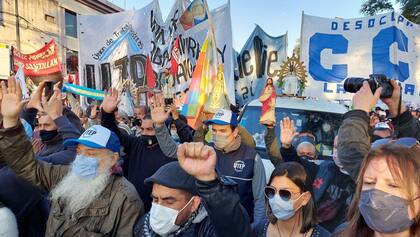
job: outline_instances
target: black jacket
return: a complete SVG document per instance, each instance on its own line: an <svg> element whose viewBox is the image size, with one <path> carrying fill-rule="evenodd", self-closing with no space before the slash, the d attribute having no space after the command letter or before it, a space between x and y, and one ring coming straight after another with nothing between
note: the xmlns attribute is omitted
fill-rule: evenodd
<svg viewBox="0 0 420 237"><path fill-rule="evenodd" d="M271 153L267 148L270 159L275 166L279 163L284 162L296 162L301 164L310 178L313 187L314 199L317 205L317 216L321 226L331 232L346 220L347 211L353 197L355 190L355 184L349 175L342 173L332 160L319 160L316 162L298 157L297 153L294 147L292 146L289 148L280 147L280 152L282 159L280 159ZM273 144L277 144L277 138L275 135L275 129L273 128L267 130L265 140L268 148L273 147Z"/></svg>
<svg viewBox="0 0 420 237"><path fill-rule="evenodd" d="M240 203L239 195L235 191L236 187L236 183L230 179L220 176L217 180L208 182L196 181L198 193L208 214L208 216L199 223L193 224L186 228L177 235L177 237L247 237L251 236L251 228L248 215L246 211ZM144 233L144 226L150 226L147 222L149 213L139 220L135 227L135 236L138 237L150 237ZM152 232L152 236L159 236Z"/></svg>
<svg viewBox="0 0 420 237"><path fill-rule="evenodd" d="M348 172L354 181L356 181L359 173L361 164L364 158L369 152L371 148L369 133L369 116L365 111L359 110L353 110L344 114L344 119L338 133L338 157L343 165L344 170ZM392 123L395 125L399 124L396 126L397 138L406 137L413 137L420 141L420 122L411 116L410 112L407 111L400 115L399 123L397 118L393 118Z"/></svg>
<svg viewBox="0 0 420 237"><path fill-rule="evenodd" d="M144 180L152 175L162 166L167 163L174 161L173 159L165 156L160 148L158 143L152 146L148 146L143 143L142 138L130 135L128 135L120 130L117 126L115 119L114 113L107 113L103 111L102 112L101 124L105 127L116 133L120 140L120 144L124 147L124 151L126 155L122 166L124 175L135 187L140 197L144 204L145 212L150 210L152 200L150 195L152 190L150 186L144 184Z"/></svg>
<svg viewBox="0 0 420 237"><path fill-rule="evenodd" d="M180 118L179 118L175 120L172 118L170 118L166 123L170 130L170 124L174 123L176 127L178 136L179 136L180 142L180 143L191 142L192 142L194 134L195 131L183 120Z"/></svg>

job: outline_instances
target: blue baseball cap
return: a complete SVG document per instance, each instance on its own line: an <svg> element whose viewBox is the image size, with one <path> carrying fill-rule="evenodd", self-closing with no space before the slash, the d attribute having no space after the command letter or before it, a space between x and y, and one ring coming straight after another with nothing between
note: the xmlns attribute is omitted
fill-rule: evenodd
<svg viewBox="0 0 420 237"><path fill-rule="evenodd" d="M238 119L236 114L229 110L224 109L220 109L213 117L213 118L205 122L206 125L216 124L219 125L227 125L238 126Z"/></svg>
<svg viewBox="0 0 420 237"><path fill-rule="evenodd" d="M119 153L120 149L120 142L118 137L115 133L104 127L100 125L94 125L89 128L77 139L68 139L64 141L64 146L73 146L79 144L81 144L91 148L96 148L100 149L104 148Z"/></svg>

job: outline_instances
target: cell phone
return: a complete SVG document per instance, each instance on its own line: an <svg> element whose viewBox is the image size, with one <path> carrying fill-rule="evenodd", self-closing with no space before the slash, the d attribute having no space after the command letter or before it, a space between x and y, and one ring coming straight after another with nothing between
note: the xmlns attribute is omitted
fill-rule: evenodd
<svg viewBox="0 0 420 237"><path fill-rule="evenodd" d="M45 83L45 95L47 98L49 100L53 94L54 92L54 88L53 90L54 85L53 82L52 82L49 81Z"/></svg>
<svg viewBox="0 0 420 237"><path fill-rule="evenodd" d="M173 99L171 98L165 98L164 101L165 105L168 106L172 105L173 103Z"/></svg>

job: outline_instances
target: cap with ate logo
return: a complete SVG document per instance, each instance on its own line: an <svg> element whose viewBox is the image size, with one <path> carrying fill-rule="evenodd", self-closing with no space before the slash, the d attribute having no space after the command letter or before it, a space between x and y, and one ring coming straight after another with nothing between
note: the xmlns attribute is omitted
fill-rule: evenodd
<svg viewBox="0 0 420 237"><path fill-rule="evenodd" d="M78 139L71 139L65 140L64 145L67 146L73 146L79 144L81 144L91 148L100 148L98 149L104 148L108 149L114 152L120 152L120 142L117 135L115 133L104 127L99 125L94 125L86 130Z"/></svg>
<svg viewBox="0 0 420 237"><path fill-rule="evenodd" d="M238 122L236 114L229 110L224 109L220 109L213 117L212 119L207 121L206 124L209 125L213 124L222 125L230 125L237 126L238 124Z"/></svg>

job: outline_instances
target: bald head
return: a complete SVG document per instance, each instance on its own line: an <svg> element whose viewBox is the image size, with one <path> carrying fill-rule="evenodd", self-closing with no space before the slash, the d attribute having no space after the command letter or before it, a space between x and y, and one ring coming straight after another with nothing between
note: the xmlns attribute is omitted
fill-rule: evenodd
<svg viewBox="0 0 420 237"><path fill-rule="evenodd" d="M297 147L296 151L298 156L305 156L309 157L313 159L316 159L316 149L315 147L312 143L308 142L301 142Z"/></svg>

